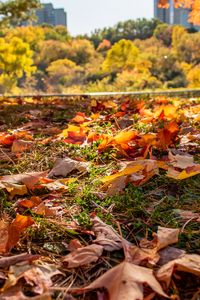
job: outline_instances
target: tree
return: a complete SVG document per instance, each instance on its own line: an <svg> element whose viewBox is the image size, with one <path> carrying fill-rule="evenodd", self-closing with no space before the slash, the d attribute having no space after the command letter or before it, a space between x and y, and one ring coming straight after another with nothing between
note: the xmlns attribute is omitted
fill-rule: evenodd
<svg viewBox="0 0 200 300"><path fill-rule="evenodd" d="M66 43L66 57L70 60L74 61L75 63L79 65L83 65L87 64L90 60L95 54L95 50L93 44L89 41L85 39L73 39Z"/></svg>
<svg viewBox="0 0 200 300"><path fill-rule="evenodd" d="M159 24L154 31L154 35L157 39L162 41L164 45L169 46L171 45L172 41L172 37L173 27L167 24Z"/></svg>
<svg viewBox="0 0 200 300"><path fill-rule="evenodd" d="M2 93L10 91L16 84L18 79L22 78L24 76L29 76L35 71L35 67L33 66L32 53L28 44L24 42L19 38L15 37L8 40L4 38L0 38L0 92Z"/></svg>
<svg viewBox="0 0 200 300"><path fill-rule="evenodd" d="M83 68L79 66L78 66L73 62L67 59L61 59L51 63L47 69L47 71L49 76L50 82L53 86L56 82L56 85L60 84L61 85L69 86L76 83L77 85L77 82L80 78L83 72Z"/></svg>
<svg viewBox="0 0 200 300"><path fill-rule="evenodd" d="M38 0L9 0L5 2L1 1L0 2L0 17L1 15L0 27L13 26L19 25L22 21L33 20L35 19L35 10L39 8L40 6L40 1Z"/></svg>
<svg viewBox="0 0 200 300"><path fill-rule="evenodd" d="M96 30L88 37L87 38L91 40L95 46L95 48L98 48L99 44L104 40L109 40L112 45L122 39L132 40L139 39L146 39L152 36L155 29L157 25L161 23L160 21L156 19L148 20L144 18L142 19L133 20L129 20L122 22L118 22L115 26L102 29Z"/></svg>
<svg viewBox="0 0 200 300"><path fill-rule="evenodd" d="M43 27L44 34L45 36L45 40L55 40L65 42L69 40L70 38L69 32L68 31L66 27L61 25L55 26L48 25L50 26L45 25L41 27Z"/></svg>
<svg viewBox="0 0 200 300"><path fill-rule="evenodd" d="M61 59L63 59L67 58L67 48L68 50L66 43L60 41L54 40L45 40L40 43L38 49L39 47L38 52L35 58L35 62L38 68L43 71L49 66L51 62Z"/></svg>
<svg viewBox="0 0 200 300"><path fill-rule="evenodd" d="M105 72L118 72L123 70L124 69L132 69L134 66L137 58L139 54L139 52L138 48L134 46L132 42L128 40L120 40L119 42L115 43L112 47L107 53L106 59L104 60L103 65L102 67Z"/></svg>
<svg viewBox="0 0 200 300"><path fill-rule="evenodd" d="M199 0L174 0L174 4L176 8L183 7L190 9L191 9L191 11L189 17L189 21L195 25L200 25L200 4ZM158 0L158 6L164 8L168 8L169 6L169 1L171 0Z"/></svg>
<svg viewBox="0 0 200 300"><path fill-rule="evenodd" d="M179 61L183 61L195 65L200 63L200 50L199 52L200 46L200 34L199 32L190 34L188 34L184 28L180 26L175 26L173 30L172 39L172 46L177 58Z"/></svg>
<svg viewBox="0 0 200 300"><path fill-rule="evenodd" d="M25 27L21 27L11 28L4 30L5 36L7 40L14 38L12 37L17 37L23 40L24 42L29 44L32 50L38 50L38 47L41 41L43 41L45 37L43 28L42 28L38 26L27 26Z"/></svg>
<svg viewBox="0 0 200 300"><path fill-rule="evenodd" d="M187 73L186 78L187 76L188 85L189 87L194 88L199 88L200 84L200 65L198 65L194 67L190 69L191 70Z"/></svg>

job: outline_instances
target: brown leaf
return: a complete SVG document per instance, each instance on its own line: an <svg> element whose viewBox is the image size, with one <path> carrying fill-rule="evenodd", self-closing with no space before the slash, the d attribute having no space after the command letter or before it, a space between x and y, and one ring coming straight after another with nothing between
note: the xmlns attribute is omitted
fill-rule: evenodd
<svg viewBox="0 0 200 300"><path fill-rule="evenodd" d="M17 195L23 196L27 194L28 192L27 187L25 185L21 185L7 182L4 182L2 187L4 187L10 195L11 199L15 197Z"/></svg>
<svg viewBox="0 0 200 300"><path fill-rule="evenodd" d="M180 209L176 209L172 211L177 215L181 217L180 218L183 220L181 221L187 222L188 220L192 220L200 223L200 214L198 213L193 213L195 212Z"/></svg>
<svg viewBox="0 0 200 300"><path fill-rule="evenodd" d="M194 165L196 166L186 168L186 169L180 172L175 170L171 168L168 169L168 171L167 176L174 179L181 180L194 176L200 174L200 165Z"/></svg>
<svg viewBox="0 0 200 300"><path fill-rule="evenodd" d="M142 184L144 183L152 177L159 172L157 162L154 160L146 159L142 160L137 160L130 163L126 164L126 167L112 175L104 177L101 180L104 184L103 188L105 189L107 186L107 194L112 195L123 190L126 185L130 182L137 186Z"/></svg>
<svg viewBox="0 0 200 300"><path fill-rule="evenodd" d="M83 172L87 171L90 163L77 161L67 157L67 158L62 159L58 159L55 164L55 165L51 171L48 176L50 178L54 177L59 176L65 177L74 170L79 170L77 171Z"/></svg>
<svg viewBox="0 0 200 300"><path fill-rule="evenodd" d="M155 232L153 235L153 240L150 241L145 238L140 241L140 243L139 247L132 245L128 247L127 248L127 254L129 258L129 260L135 264L141 265L139 264L145 265L147 264L154 265L160 260L159 251L160 250L166 247L171 244L177 243L178 241L178 237L180 230L178 229L174 229L162 227L159 226L158 228L157 235Z"/></svg>
<svg viewBox="0 0 200 300"><path fill-rule="evenodd" d="M143 284L147 284L152 290L161 296L168 298L168 297L164 292L161 287L159 283L154 276L152 270L144 267L137 266L128 262L124 262L111 269L104 274L98 278L88 286L82 289L81 292L84 291L93 290L101 288L106 288L109 294L109 299L112 300L143 300L144 296L143 291L144 289Z"/></svg>
<svg viewBox="0 0 200 300"><path fill-rule="evenodd" d="M30 298L30 297L25 296L23 292L22 291L22 285L17 285L8 289L0 295L0 300L34 300L52 300L51 295L49 293L45 293L42 295L35 296Z"/></svg>
<svg viewBox="0 0 200 300"><path fill-rule="evenodd" d="M180 271L188 273L191 273L197 276L200 276L200 256L195 254L185 254L184 256L177 259L171 261L161 267L158 271L156 275L159 281L160 282L166 285L166 287L169 287L173 273L176 271Z"/></svg>
<svg viewBox="0 0 200 300"><path fill-rule="evenodd" d="M9 230L9 222L6 220L0 220L0 253L5 253L6 251L8 239L9 233L8 234Z"/></svg>
<svg viewBox="0 0 200 300"><path fill-rule="evenodd" d="M195 166L194 160L193 156L186 155L182 155L178 154L174 155L169 151L169 155L168 155L170 162L174 167L182 169L186 169L186 168Z"/></svg>
<svg viewBox="0 0 200 300"><path fill-rule="evenodd" d="M16 140L15 140L12 145L11 151L14 153L21 153L29 149L30 149L33 144L33 142L32 141Z"/></svg>
<svg viewBox="0 0 200 300"><path fill-rule="evenodd" d="M4 176L0 178L0 181L3 183L19 184L23 184L27 186L27 188L31 189L34 185L38 182L39 178L44 177L49 173L45 171L46 172L34 172L21 174L11 175Z"/></svg>
<svg viewBox="0 0 200 300"><path fill-rule="evenodd" d="M93 241L93 243L103 246L104 249L108 251L112 251L119 250L122 248L122 239L120 235L109 225L106 224L97 217L95 217L92 219L93 225L92 230L93 230L96 236L96 240ZM125 240L124 241L125 243L129 243Z"/></svg>
<svg viewBox="0 0 200 300"><path fill-rule="evenodd" d="M169 247L165 248L160 251L159 252L160 259L159 260L159 265L161 266L169 262L170 261L174 260L181 257L185 255L187 253L184 250L173 247Z"/></svg>
<svg viewBox="0 0 200 300"><path fill-rule="evenodd" d="M41 295L48 291L51 286L52 286L52 282L51 278L56 275L62 275L62 273L58 270L54 267L56 266L45 263L41 263L37 265L30 265L25 262L20 264L16 265L10 267L8 275L8 278L3 288L3 291L5 291L13 286L16 286L22 277L25 281L30 287L30 291L35 294L40 295Z"/></svg>
<svg viewBox="0 0 200 300"><path fill-rule="evenodd" d="M96 262L102 254L103 252L103 247L99 245L94 244L81 248L79 248L66 256L62 260L64 265L68 268L75 268L81 266L87 265L93 262Z"/></svg>
<svg viewBox="0 0 200 300"><path fill-rule="evenodd" d="M21 254L8 257L1 257L0 260L0 268L6 268L12 265L14 265L24 261L28 261L31 262L31 261L39 259L40 255L34 255L26 253L23 253Z"/></svg>

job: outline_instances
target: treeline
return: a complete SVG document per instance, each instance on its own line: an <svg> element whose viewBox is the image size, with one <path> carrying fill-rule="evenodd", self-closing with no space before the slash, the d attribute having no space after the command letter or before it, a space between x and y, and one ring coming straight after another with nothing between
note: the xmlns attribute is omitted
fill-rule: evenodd
<svg viewBox="0 0 200 300"><path fill-rule="evenodd" d="M200 87L200 33L190 30L190 32L181 26L171 26L163 24L156 20L143 20L121 22L112 28L99 30L88 36L71 37L66 28L61 26L53 27L44 25L40 27L19 27L2 29L0 33L0 93L17 93L54 92L58 93L112 91L128 91L148 89L190 87Z"/></svg>

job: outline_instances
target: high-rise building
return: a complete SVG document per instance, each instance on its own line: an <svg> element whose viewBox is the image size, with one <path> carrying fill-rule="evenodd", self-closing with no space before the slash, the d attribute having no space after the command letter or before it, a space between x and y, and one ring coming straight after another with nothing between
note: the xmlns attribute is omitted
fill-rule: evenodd
<svg viewBox="0 0 200 300"><path fill-rule="evenodd" d="M174 25L176 24L181 25L187 28L194 27L198 30L199 30L199 27L192 26L192 24L188 22L188 21L190 10L185 8L175 8L174 5L174 1L172 0L169 1L169 8L165 9L166 8L159 8L158 5L158 0L154 0L154 17L160 20L165 23L169 24Z"/></svg>
<svg viewBox="0 0 200 300"><path fill-rule="evenodd" d="M33 23L33 25L37 25L48 24L54 26L60 25L67 26L67 14L63 8L61 8L55 9L52 4L53 3L44 3L46 4L42 4L42 7L36 11L36 13L37 21ZM21 24L25 26L28 25L28 22L23 22L23 24Z"/></svg>

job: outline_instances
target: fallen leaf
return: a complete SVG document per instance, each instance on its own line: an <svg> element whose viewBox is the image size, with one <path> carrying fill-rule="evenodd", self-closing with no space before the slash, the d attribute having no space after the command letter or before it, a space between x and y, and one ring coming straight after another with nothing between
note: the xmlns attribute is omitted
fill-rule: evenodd
<svg viewBox="0 0 200 300"><path fill-rule="evenodd" d="M60 176L64 177L66 176L74 170L79 170L77 171L83 172L88 171L89 163L87 162L83 162L74 160L68 157L63 159L58 159L55 164L53 168L48 175L49 178Z"/></svg>
<svg viewBox="0 0 200 300"><path fill-rule="evenodd" d="M12 145L11 151L14 153L21 153L25 151L30 149L33 144L33 142L32 141L16 140L15 140Z"/></svg>
<svg viewBox="0 0 200 300"><path fill-rule="evenodd" d="M177 215L181 217L180 218L183 220L181 221L187 222L189 220L193 220L200 223L200 214L198 213L193 213L195 212L180 209L176 209L172 211Z"/></svg>
<svg viewBox="0 0 200 300"><path fill-rule="evenodd" d="M8 231L8 239L6 247L6 250L9 251L16 245L19 240L20 236L20 235L24 230L25 229L33 224L34 224L34 220L29 216L24 216L17 214L16 218L15 218L9 226Z"/></svg>
<svg viewBox="0 0 200 300"><path fill-rule="evenodd" d="M10 146L14 143L13 142L15 139L16 138L15 135L11 135L6 133L0 133L0 144L6 146Z"/></svg>
<svg viewBox="0 0 200 300"><path fill-rule="evenodd" d="M15 286L14 286L7 289L5 292L1 293L0 298L0 300L35 300L52 300L51 295L49 293L45 293L42 295L35 296L30 298L30 297L25 296L25 295L22 291L23 287L22 284L20 284Z"/></svg>
<svg viewBox="0 0 200 300"><path fill-rule="evenodd" d="M168 169L167 176L174 179L179 180L183 180L190 177L200 174L200 165L196 165L192 167L189 167L186 169L180 172L171 168Z"/></svg>
<svg viewBox="0 0 200 300"><path fill-rule="evenodd" d="M82 266L87 265L93 262L96 262L102 254L103 252L103 247L99 245L95 244L94 244L81 248L79 248L64 257L62 261L64 265L68 268L76 268Z"/></svg>
<svg viewBox="0 0 200 300"><path fill-rule="evenodd" d="M0 252L1 254L6 252L7 249L7 245L9 233L9 224L8 220L0 220Z"/></svg>
<svg viewBox="0 0 200 300"><path fill-rule="evenodd" d="M22 196L28 193L27 187L25 185L21 185L7 182L4 182L3 185L4 187L10 195L11 198L13 198L17 195Z"/></svg>
<svg viewBox="0 0 200 300"><path fill-rule="evenodd" d="M4 183L19 184L23 184L27 186L27 188L31 189L38 181L41 177L44 177L49 173L45 171L46 172L34 172L21 174L11 175L2 176L0 179L1 182Z"/></svg>
<svg viewBox="0 0 200 300"><path fill-rule="evenodd" d="M107 189L107 194L110 195L116 194L118 192L122 191L126 185L130 182L134 184L136 186L138 186L144 183L156 174L158 174L159 171L157 163L155 160L146 159L143 160L137 160L127 164L121 171L119 171L112 175L104 177L100 180L104 183L103 189Z"/></svg>
<svg viewBox="0 0 200 300"><path fill-rule="evenodd" d="M185 250L180 249L173 247L167 247L159 251L159 256L160 256L158 264L161 266L173 260L181 257L185 255L186 254Z"/></svg>
<svg viewBox="0 0 200 300"><path fill-rule="evenodd" d="M23 207L28 208L32 208L37 206L43 201L39 198L41 197L33 196L29 199L22 199L17 201L17 204Z"/></svg>
<svg viewBox="0 0 200 300"><path fill-rule="evenodd" d="M193 156L185 155L181 155L179 154L173 155L170 150L168 155L170 162L170 164L174 167L182 169L186 169L186 168L195 166L194 160Z"/></svg>
<svg viewBox="0 0 200 300"><path fill-rule="evenodd" d="M9 268L8 278L5 283L5 284L2 289L4 292L14 286L17 286L18 282L23 278L30 288L30 292L35 294L37 295L41 295L47 292L52 285L52 280L51 278L56 275L62 275L62 274L54 265L46 264L48 263L33 264L31 265L25 262L18 264L17 264Z"/></svg>
<svg viewBox="0 0 200 300"><path fill-rule="evenodd" d="M92 242L94 243L103 246L103 248L107 251L111 251L120 250L122 247L122 238L124 243L128 244L128 242L121 237L112 227L112 226L105 224L101 219L96 216L92 219L93 226L92 229L94 232L96 236L96 239Z"/></svg>
<svg viewBox="0 0 200 300"><path fill-rule="evenodd" d="M160 257L159 251L167 246L178 242L178 238L180 230L178 229L174 229L162 227L159 226L158 229L157 234L153 232L153 239L149 240L145 238L140 241L139 247L134 245L131 245L126 249L129 260L130 261L135 264L140 265L155 265L159 261Z"/></svg>
<svg viewBox="0 0 200 300"><path fill-rule="evenodd" d="M10 256L8 257L1 257L0 260L0 268L7 268L11 266L12 265L14 265L24 261L31 262L40 258L40 255L34 255L26 253L22 253L22 254Z"/></svg>
<svg viewBox="0 0 200 300"><path fill-rule="evenodd" d="M174 144L176 136L177 136L179 129L179 128L176 122L175 121L171 121L170 123L165 124L164 128L159 130L157 134L157 147L165 150L166 149L173 144Z"/></svg>
<svg viewBox="0 0 200 300"><path fill-rule="evenodd" d="M171 281L172 275L173 275L175 271L180 271L188 273L191 273L197 276L200 276L200 256L195 254L185 254L185 255L177 259L171 261L161 267L158 271L156 275L159 281L167 287L169 287Z"/></svg>
<svg viewBox="0 0 200 300"><path fill-rule="evenodd" d="M81 290L81 292L102 288L106 288L109 294L109 299L112 300L144 300L144 284L146 284L156 293L164 297L169 298L164 292L158 281L156 279L153 274L153 271L150 269L138 266L125 261L124 262L109 270L89 285Z"/></svg>

